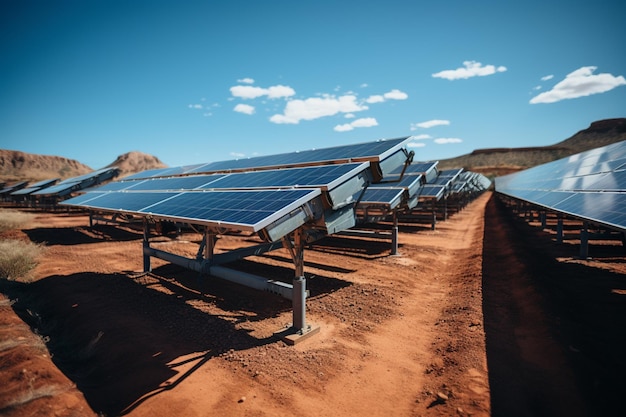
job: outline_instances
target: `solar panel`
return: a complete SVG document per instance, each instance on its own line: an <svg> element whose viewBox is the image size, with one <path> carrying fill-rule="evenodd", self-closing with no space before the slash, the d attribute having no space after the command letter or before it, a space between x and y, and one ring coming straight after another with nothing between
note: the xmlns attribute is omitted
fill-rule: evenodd
<svg viewBox="0 0 626 417"><path fill-rule="evenodd" d="M403 201L403 194L405 190L402 188L394 188L392 187L388 188L378 187L376 188L369 188L367 189L359 202L359 208L362 208L366 206L377 205L384 205L388 209L393 209L399 206Z"/></svg>
<svg viewBox="0 0 626 417"><path fill-rule="evenodd" d="M439 173L437 169L438 161L431 161L429 162L413 162L405 169L404 175L423 175L425 182L429 183L437 177ZM404 167L401 166L391 172L391 174L398 175L401 173Z"/></svg>
<svg viewBox="0 0 626 417"><path fill-rule="evenodd" d="M350 164L326 165L310 167L281 169L274 170L245 172L226 175L214 182L208 184L202 188L240 189L249 188L290 187L318 187L326 189L332 188L344 181L348 177L353 176L369 167L368 163L352 163Z"/></svg>
<svg viewBox="0 0 626 417"><path fill-rule="evenodd" d="M66 179L53 186L49 187L33 192L32 195L40 195L61 197L72 193L79 190L84 189L98 183L114 178L119 171L114 167L108 167L86 174Z"/></svg>
<svg viewBox="0 0 626 417"><path fill-rule="evenodd" d="M440 185L431 185L427 184L423 186L420 195L420 199L426 199L430 200L434 199L437 200L441 199L444 195L445 187Z"/></svg>
<svg viewBox="0 0 626 417"><path fill-rule="evenodd" d="M208 163L186 172L191 173L226 172L283 167L288 167L310 165L318 165L332 163L343 163L371 161L381 161L399 151L410 138L405 137L394 139L389 139L371 142L317 149L273 155Z"/></svg>
<svg viewBox="0 0 626 417"><path fill-rule="evenodd" d="M33 192L32 195L64 195L69 193L80 188L80 182L69 182L65 181L53 186Z"/></svg>
<svg viewBox="0 0 626 417"><path fill-rule="evenodd" d="M162 168L147 170L134 174L127 176L122 179L123 181L152 178L155 177L160 177L177 175L185 173L185 167L169 167L167 168Z"/></svg>
<svg viewBox="0 0 626 417"><path fill-rule="evenodd" d="M540 206L594 222L620 228L626 229L626 220L622 214L626 212L626 207L622 195L626 195L626 140L577 154L510 175L496 178L496 192L523 200Z"/></svg>
<svg viewBox="0 0 626 417"><path fill-rule="evenodd" d="M320 189L298 189L280 190L197 191L173 192L122 192L88 193L63 202L62 204L107 211L132 213L194 224L208 225L223 228L233 228L257 232L282 217L321 194Z"/></svg>

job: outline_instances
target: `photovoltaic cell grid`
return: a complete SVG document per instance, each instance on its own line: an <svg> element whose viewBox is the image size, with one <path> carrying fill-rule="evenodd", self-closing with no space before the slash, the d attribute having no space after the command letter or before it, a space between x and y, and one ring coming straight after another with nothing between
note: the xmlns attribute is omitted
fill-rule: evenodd
<svg viewBox="0 0 626 417"><path fill-rule="evenodd" d="M404 143L408 141L408 137L390 139L371 142L317 149L273 155L209 163L186 172L188 173L238 171L277 167L286 167L302 165L319 165L327 163L338 163L361 162L368 160L382 160L401 149Z"/></svg>
<svg viewBox="0 0 626 417"><path fill-rule="evenodd" d="M496 188L497 192L582 219L626 230L626 141L584 152L513 174L496 178Z"/></svg>
<svg viewBox="0 0 626 417"><path fill-rule="evenodd" d="M199 174L208 166L200 167L196 166L190 170L177 169L172 177L172 171L153 170L143 175L128 177L120 181L90 190L85 194L66 201L62 204L102 211L128 213L187 223L257 231L273 222L290 216L290 211L306 212L303 206L322 195L323 191L339 187L345 192L347 183L350 191L346 197L362 189L362 180L352 180L368 170L374 161L382 161L389 156L396 158L406 140L403 138L268 157L254 158L259 163L278 163L286 158L297 163L315 161L333 157L357 160L364 158L367 162L344 163L340 160L331 161L329 165L302 166L291 169L292 161L280 169L268 169L239 172L235 170L241 166L229 160L220 165L210 165L229 169L236 172L217 174L213 173Z"/></svg>
<svg viewBox="0 0 626 417"><path fill-rule="evenodd" d="M86 174L79 176L66 179L53 186L38 190L32 193L32 195L59 196L59 197L64 196L76 191L92 186L93 184L113 178L118 173L117 168L105 168Z"/></svg>
<svg viewBox="0 0 626 417"><path fill-rule="evenodd" d="M409 138L402 137L371 142L302 151L240 159L213 162L188 166L150 170L135 174L124 178L123 181L180 175L220 173L221 172L246 171L316 165L370 161L379 161L400 150Z"/></svg>

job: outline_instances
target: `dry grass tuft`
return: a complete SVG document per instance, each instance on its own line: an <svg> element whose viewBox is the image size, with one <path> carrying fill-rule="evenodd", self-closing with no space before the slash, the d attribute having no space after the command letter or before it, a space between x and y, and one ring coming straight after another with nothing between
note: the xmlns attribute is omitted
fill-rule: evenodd
<svg viewBox="0 0 626 417"><path fill-rule="evenodd" d="M17 229L31 222L35 218L35 214L25 213L20 211L10 210L0 210L0 233L10 230Z"/></svg>
<svg viewBox="0 0 626 417"><path fill-rule="evenodd" d="M15 280L26 276L37 264L37 260L45 248L40 245L29 242L8 239L0 241L0 278Z"/></svg>

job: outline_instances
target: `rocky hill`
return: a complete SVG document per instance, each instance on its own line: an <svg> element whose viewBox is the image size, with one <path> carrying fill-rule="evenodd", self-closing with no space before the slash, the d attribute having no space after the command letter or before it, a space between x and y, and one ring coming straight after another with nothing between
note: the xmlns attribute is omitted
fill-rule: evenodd
<svg viewBox="0 0 626 417"><path fill-rule="evenodd" d="M106 167L117 167L120 171L120 177L122 177L149 169L165 168L168 166L165 164L155 156L136 151L132 151L118 156L116 160Z"/></svg>
<svg viewBox="0 0 626 417"><path fill-rule="evenodd" d="M86 174L93 171L92 168L75 160L62 157L27 153L18 151L0 149L0 183L12 183L25 180L32 182L56 178L64 179ZM134 151L121 155L107 167L117 166L120 170L120 178L143 170L168 167L164 163L154 156L140 152Z"/></svg>
<svg viewBox="0 0 626 417"><path fill-rule="evenodd" d="M19 151L7 150L0 149L0 182L13 182L26 180L31 181L38 181L48 179L59 178L63 179L81 175L91 172L93 169L75 160L57 156L32 154Z"/></svg>
<svg viewBox="0 0 626 417"><path fill-rule="evenodd" d="M571 137L553 145L541 147L509 148L495 148L475 150L471 153L454 158L441 160L439 165L440 169L461 168L485 174L492 177L506 174L549 162L591 149L626 140L626 118L600 120L594 122L586 129L580 131Z"/></svg>

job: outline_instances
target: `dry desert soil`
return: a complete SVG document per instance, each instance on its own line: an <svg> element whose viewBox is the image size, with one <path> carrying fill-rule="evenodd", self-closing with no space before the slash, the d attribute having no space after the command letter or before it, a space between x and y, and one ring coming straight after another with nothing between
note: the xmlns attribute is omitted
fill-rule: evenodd
<svg viewBox="0 0 626 417"><path fill-rule="evenodd" d="M389 242L342 237L328 237L305 250L305 270L310 297L307 301L307 321L321 328L320 333L292 347L274 334L292 320L289 300L197 274L155 259L152 274L142 275L141 234L129 228L101 224L89 229L84 213L38 213L33 225L0 237L24 239L46 244L46 251L28 281L0 281L0 415L7 416L292 416L596 416L624 415L626 323L626 259L621 242L592 242L589 259L579 259L574 223L564 243L555 243L554 233L517 218L489 192L432 230L428 224L400 224L400 256L389 256ZM282 249L234 263L230 267L290 282L294 272L290 256ZM174 237L154 237L155 245L176 253L195 256L199 235L187 233ZM221 236L216 249L224 250L255 242L252 236Z"/></svg>

